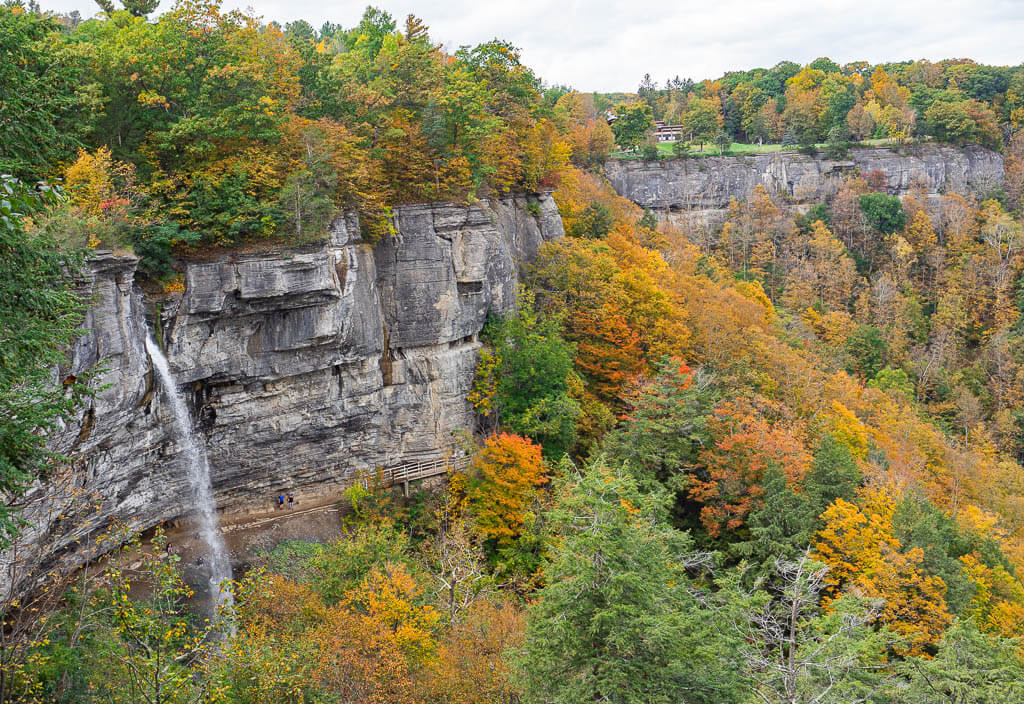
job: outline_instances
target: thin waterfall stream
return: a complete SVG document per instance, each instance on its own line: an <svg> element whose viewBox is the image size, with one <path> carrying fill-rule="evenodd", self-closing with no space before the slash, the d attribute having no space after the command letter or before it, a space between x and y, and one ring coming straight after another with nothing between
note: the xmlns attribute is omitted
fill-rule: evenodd
<svg viewBox="0 0 1024 704"><path fill-rule="evenodd" d="M168 360L158 346L147 333L145 344L160 383L172 411L174 419L174 428L178 441L183 447L198 520L200 537L206 548L207 557L206 562L210 585L210 594L214 615L219 607L232 604L233 599L232 593L227 585L232 577L229 555L218 525L215 500L213 496L208 458L204 447L193 431L192 422L183 398L170 371Z"/></svg>

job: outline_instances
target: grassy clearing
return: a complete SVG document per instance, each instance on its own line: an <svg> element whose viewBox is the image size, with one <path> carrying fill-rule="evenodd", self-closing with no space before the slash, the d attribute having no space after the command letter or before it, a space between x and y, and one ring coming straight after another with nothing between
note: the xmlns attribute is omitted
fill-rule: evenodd
<svg viewBox="0 0 1024 704"><path fill-rule="evenodd" d="M740 156L784 152L798 152L796 147L784 147L780 144L754 144L732 143L724 156ZM718 147L711 144L705 144L702 152L696 146L688 152L688 157L708 157L721 155ZM674 158L673 142L662 142L657 144L660 157ZM860 144L863 146L886 146L895 144L897 140L885 139L866 140ZM642 154L638 152L616 152L612 154L612 158L625 159L643 159ZM824 150L825 144L821 143L814 146L819 150Z"/></svg>

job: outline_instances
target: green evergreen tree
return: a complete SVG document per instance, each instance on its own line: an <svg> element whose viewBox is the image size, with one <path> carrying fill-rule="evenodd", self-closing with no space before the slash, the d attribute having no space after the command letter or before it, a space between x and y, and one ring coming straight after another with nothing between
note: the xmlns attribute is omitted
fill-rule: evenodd
<svg viewBox="0 0 1024 704"><path fill-rule="evenodd" d="M835 125L829 130L825 147L826 155L831 159L846 159L850 146L848 139L848 130L844 122Z"/></svg>
<svg viewBox="0 0 1024 704"><path fill-rule="evenodd" d="M592 202L587 205L579 217L574 219L567 232L570 236L597 239L602 239L607 235L614 223L614 218L608 206L597 202Z"/></svg>
<svg viewBox="0 0 1024 704"><path fill-rule="evenodd" d="M925 553L922 566L927 573L941 577L947 586L946 601L952 613L960 614L975 594L974 584L965 576L958 558L975 550L969 537L961 535L955 520L938 509L923 495L911 493L904 496L897 505L893 517L893 526L896 537L906 549L919 548Z"/></svg>
<svg viewBox="0 0 1024 704"><path fill-rule="evenodd" d="M983 634L970 619L957 622L946 632L934 658L909 658L899 666L906 679L893 691L893 700L908 704L1005 704L1024 701L1024 669L1017 650L1020 644L1012 640Z"/></svg>
<svg viewBox="0 0 1024 704"><path fill-rule="evenodd" d="M816 531L821 528L820 516L828 506L838 498L852 500L862 481L862 476L848 448L827 433L815 448L812 466L798 490L790 486L780 467L770 467L764 475L764 505L751 514L747 522L750 538L731 547L734 552L756 566L751 575L761 577L773 570L775 560L795 561L807 550Z"/></svg>
<svg viewBox="0 0 1024 704"><path fill-rule="evenodd" d="M757 567L750 574L761 576L772 569L775 559L790 561L797 559L806 551L817 528L816 514L812 501L806 494L797 492L789 486L785 476L778 467L773 466L764 474L764 502L762 507L750 514L747 524L751 539L734 545L733 551Z"/></svg>
<svg viewBox="0 0 1024 704"><path fill-rule="evenodd" d="M122 0L123 9L135 17L145 17L156 9L160 3L160 0ZM115 11L115 7L112 0L96 0L97 4L106 15L112 16Z"/></svg>
<svg viewBox="0 0 1024 704"><path fill-rule="evenodd" d="M652 79L649 73L646 73L640 83L637 90L637 96L653 108L656 96L658 92L657 86Z"/></svg>
<svg viewBox="0 0 1024 704"><path fill-rule="evenodd" d="M803 487L809 503L809 508L816 518L832 503L838 498L853 501L857 489L861 484L863 479L854 459L846 445L838 441L830 434L825 434L815 448L812 466L803 483Z"/></svg>
<svg viewBox="0 0 1024 704"><path fill-rule="evenodd" d="M48 233L27 230L25 219L40 214L61 200L60 193L45 185L35 190L8 176L0 176L0 493L6 498L0 509L0 549L5 548L18 530L18 498L35 478L45 474L61 458L46 447L46 434L70 419L88 391L86 379L67 374L55 377L55 371L67 363L67 346L79 335L85 307L70 278L81 269L82 255L69 250Z"/></svg>
<svg viewBox="0 0 1024 704"><path fill-rule="evenodd" d="M735 657L737 638L715 632L711 617L695 596L687 569L705 561L706 556L692 554L692 540L665 524L665 495L641 493L627 471L611 468L601 458L588 468L576 485L562 485L560 502L547 518L550 526L562 537L545 572L545 584L527 615L526 640L514 659L525 702L532 704L555 702L606 702L613 704L723 703L736 701L741 676Z"/></svg>
<svg viewBox="0 0 1024 704"><path fill-rule="evenodd" d="M305 235L323 236L337 210L333 197L338 185L338 175L330 166L331 151L328 138L316 129L309 129L302 135L306 147L301 163L287 177L279 195L281 211L285 214L287 223L298 237Z"/></svg>
<svg viewBox="0 0 1024 704"><path fill-rule="evenodd" d="M662 361L658 374L642 390L635 408L625 422L607 436L602 450L611 458L625 464L644 488L662 486L681 492L688 485L690 473L697 460L697 452L710 441L706 428L706 419L718 397L708 375L690 369L676 360L667 358Z"/></svg>
<svg viewBox="0 0 1024 704"><path fill-rule="evenodd" d="M122 0L123 8L136 17L145 17L157 9L161 0Z"/></svg>
<svg viewBox="0 0 1024 704"><path fill-rule="evenodd" d="M17 7L0 5L0 174L10 174L29 182L49 176L60 161L71 158L89 124L88 113L90 89L86 89L80 54L72 51L61 37L59 26L53 18L32 12L16 11Z"/></svg>
<svg viewBox="0 0 1024 704"><path fill-rule="evenodd" d="M656 230L658 226L658 219L653 210L649 208L645 208L643 213L637 224L639 227L652 230Z"/></svg>

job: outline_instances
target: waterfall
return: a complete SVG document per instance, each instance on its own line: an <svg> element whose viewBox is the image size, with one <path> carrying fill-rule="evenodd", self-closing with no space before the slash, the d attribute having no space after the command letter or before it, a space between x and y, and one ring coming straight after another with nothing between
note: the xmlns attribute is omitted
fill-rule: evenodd
<svg viewBox="0 0 1024 704"><path fill-rule="evenodd" d="M147 333L145 344L165 395L169 401L174 419L173 427L179 443L183 448L196 511L199 521L200 536L206 547L206 564L209 574L211 600L215 611L217 607L231 604L233 599L231 591L224 582L232 577L230 562L226 546L219 530L215 503L212 491L209 463L205 449L193 431L191 419L182 396L170 371L168 361L159 347Z"/></svg>

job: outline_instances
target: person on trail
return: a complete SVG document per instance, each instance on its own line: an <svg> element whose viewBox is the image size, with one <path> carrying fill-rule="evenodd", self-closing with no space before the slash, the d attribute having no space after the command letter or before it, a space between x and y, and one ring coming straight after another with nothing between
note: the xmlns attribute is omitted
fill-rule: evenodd
<svg viewBox="0 0 1024 704"><path fill-rule="evenodd" d="M277 508L279 509L283 509L284 507L285 496L282 494L283 495L279 495L278 500Z"/></svg>
<svg viewBox="0 0 1024 704"><path fill-rule="evenodd" d="M289 509L294 509L294 499L292 495L288 495L287 500Z"/></svg>

